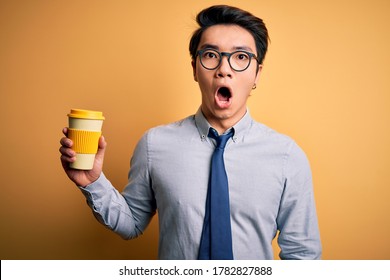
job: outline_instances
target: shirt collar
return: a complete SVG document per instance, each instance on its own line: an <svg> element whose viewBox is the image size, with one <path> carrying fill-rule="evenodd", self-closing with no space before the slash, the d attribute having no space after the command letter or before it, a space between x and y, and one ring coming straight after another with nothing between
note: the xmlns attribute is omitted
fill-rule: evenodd
<svg viewBox="0 0 390 280"><path fill-rule="evenodd" d="M243 138L243 137L245 133L250 127L253 121L248 108L244 116L233 126L234 130L233 141L235 142ZM201 108L199 108L195 115L195 121L200 137L202 141L205 141L209 132L210 127L212 127L207 120L203 114L201 110Z"/></svg>

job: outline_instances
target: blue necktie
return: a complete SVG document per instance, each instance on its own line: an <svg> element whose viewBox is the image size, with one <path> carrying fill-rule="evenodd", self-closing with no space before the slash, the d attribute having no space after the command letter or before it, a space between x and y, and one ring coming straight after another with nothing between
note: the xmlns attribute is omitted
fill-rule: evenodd
<svg viewBox="0 0 390 280"><path fill-rule="evenodd" d="M211 160L211 168L207 195L205 217L199 251L198 259L202 260L207 259L222 260L233 259L230 213L228 181L225 169L223 154L227 142L232 136L234 132L234 128L227 134L219 136L217 131L212 128L210 128L208 137L210 137L216 140L217 144Z"/></svg>

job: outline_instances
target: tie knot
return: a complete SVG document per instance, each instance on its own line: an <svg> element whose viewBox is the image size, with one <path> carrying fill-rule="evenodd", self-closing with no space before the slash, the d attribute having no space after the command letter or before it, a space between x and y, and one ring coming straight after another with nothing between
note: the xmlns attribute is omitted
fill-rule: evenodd
<svg viewBox="0 0 390 280"><path fill-rule="evenodd" d="M212 138L216 140L217 144L216 148L223 149L224 149L228 140L232 137L234 133L234 129L232 129L226 134L219 135L217 131L215 129L211 128L210 128L209 132L208 137Z"/></svg>

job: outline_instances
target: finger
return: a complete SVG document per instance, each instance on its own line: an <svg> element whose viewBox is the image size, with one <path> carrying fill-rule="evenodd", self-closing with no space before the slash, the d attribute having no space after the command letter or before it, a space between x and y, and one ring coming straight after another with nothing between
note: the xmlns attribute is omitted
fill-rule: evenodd
<svg viewBox="0 0 390 280"><path fill-rule="evenodd" d="M66 164L71 163L75 162L76 158L77 157L70 157L65 155L61 155L61 157L60 158L62 163L68 165Z"/></svg>
<svg viewBox="0 0 390 280"><path fill-rule="evenodd" d="M62 146L59 148L59 152L64 156L70 157L74 157L76 156L76 152L69 148Z"/></svg>
<svg viewBox="0 0 390 280"><path fill-rule="evenodd" d="M73 141L70 139L66 137L63 137L62 139L61 137L60 144L63 146L71 148L73 145Z"/></svg>
<svg viewBox="0 0 390 280"><path fill-rule="evenodd" d="M67 136L68 132L68 128L66 127L64 127L62 131L65 136Z"/></svg>
<svg viewBox="0 0 390 280"><path fill-rule="evenodd" d="M60 158L61 164L66 173L71 170L73 169L70 166L71 163L75 162L76 158L75 157L71 158L67 157L62 155ZM68 175L69 177L69 174Z"/></svg>

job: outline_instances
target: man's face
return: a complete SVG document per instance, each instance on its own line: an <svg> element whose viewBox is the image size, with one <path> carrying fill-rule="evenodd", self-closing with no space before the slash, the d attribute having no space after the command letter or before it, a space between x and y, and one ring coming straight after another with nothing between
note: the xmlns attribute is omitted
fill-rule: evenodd
<svg viewBox="0 0 390 280"><path fill-rule="evenodd" d="M194 74L194 78L199 84L202 96L202 103L201 107L202 111L209 123L221 132L229 128L238 122L244 115L246 111L246 103L253 86L257 83L261 71L261 67L253 57L249 66L245 71L241 72L234 71L229 65L227 57L223 56L221 64L214 70L206 70L200 63L199 55L196 60L192 62ZM223 25L221 24L212 26L206 29L202 35L198 48L198 50L206 48L213 48L220 52L233 52L239 50L244 50L256 54L256 46L253 36L245 29L237 25Z"/></svg>

